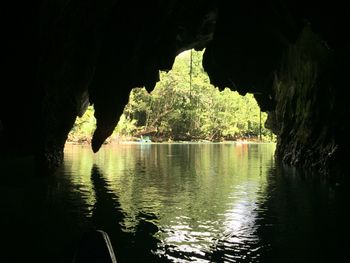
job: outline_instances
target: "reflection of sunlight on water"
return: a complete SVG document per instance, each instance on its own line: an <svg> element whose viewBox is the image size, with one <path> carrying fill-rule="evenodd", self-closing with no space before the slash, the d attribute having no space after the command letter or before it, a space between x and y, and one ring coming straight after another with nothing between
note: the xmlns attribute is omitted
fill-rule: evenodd
<svg viewBox="0 0 350 263"><path fill-rule="evenodd" d="M213 235L213 229L211 229L210 222L198 222L198 226L197 224L196 227L190 226L192 219L189 217L184 216L176 217L176 222L170 222L173 224L170 225L160 233L158 233L159 240L162 240L162 244L158 248L157 254L164 254L172 262L185 262L193 260L197 262L210 262L204 259L200 259L205 257L206 251L210 249L210 245L214 242L215 238ZM179 259L179 254L183 255Z"/></svg>
<svg viewBox="0 0 350 263"><path fill-rule="evenodd" d="M212 221L198 221L194 222L194 218L186 216L178 216L160 233L157 235L162 242L157 253L164 255L164 250L167 258L173 262L187 262L193 260L197 262L211 262L207 256L214 248L219 251L223 248L230 253L224 253L222 257L225 258L225 262L236 262L235 260L246 256L244 255L257 254L258 248L255 246L259 243L259 238L256 233L257 226L256 225L257 211L259 210L258 197L259 183L248 182L244 185L237 186L228 199L231 199L231 204L232 208L217 216L223 219ZM255 258L255 255L251 255L250 258ZM179 253L183 256L179 258ZM242 251L245 251L243 255Z"/></svg>
<svg viewBox="0 0 350 263"><path fill-rule="evenodd" d="M244 191L244 190L240 193L235 193L236 196L240 196L239 199L232 203L233 207L225 213L224 225L226 229L225 233L230 236L235 236L236 240L241 238L243 241L245 237L253 235L255 230L254 226L257 215L256 213L258 206L256 203L256 198L255 194L252 190ZM258 187L258 185L255 186Z"/></svg>
<svg viewBox="0 0 350 263"><path fill-rule="evenodd" d="M224 214L225 218L223 224L225 230L223 236L216 241L216 251L214 251L213 257L216 257L218 261L231 262L255 262L259 259L260 241L257 231L259 226L257 222L258 216L258 212L264 198L261 198L266 187L265 180L262 181L248 181L235 189L238 190L231 195L232 203L232 208L230 209Z"/></svg>
<svg viewBox="0 0 350 263"><path fill-rule="evenodd" d="M258 217L258 212L263 201L266 188L266 177L253 176L254 177L235 185L231 188L231 192L226 199L227 209L221 213L217 213L211 220L201 221L196 215L184 216L178 216L165 228L163 227L162 233L158 233L158 237L162 242L157 253L164 255L173 262L187 262L191 261L200 262L218 262L240 262L240 260L245 260L245 262L255 262L259 257L259 237L256 233L258 226L256 221ZM255 166L252 172L261 176L261 166Z"/></svg>
<svg viewBox="0 0 350 263"><path fill-rule="evenodd" d="M266 174L272 158L271 149L265 149L269 154L261 155L264 148L246 145L238 149L233 145L144 145L122 145L116 148L108 148L95 156L93 161L99 164L103 175L111 191L117 196L124 216L120 224L124 232L135 233L148 233L144 225L140 229L140 223L145 222L157 226L157 230L150 234L158 240L158 248L151 249L154 253L172 262L237 262L238 258L246 257L253 258L250 253L256 254L257 244L259 240L255 233L257 228L256 221L260 203L264 200L266 184ZM72 183L81 194L86 203L87 207L93 207L95 200L91 183L90 172L92 159L86 156L86 162L74 163L72 169L76 171Z"/></svg>
<svg viewBox="0 0 350 263"><path fill-rule="evenodd" d="M246 199L240 199L234 206L234 207L225 214L226 219L223 225L226 228L224 237L221 239L233 244L243 244L247 241L257 240L258 242L258 237L255 233L256 228L255 221L257 216L256 211L258 206L252 200Z"/></svg>

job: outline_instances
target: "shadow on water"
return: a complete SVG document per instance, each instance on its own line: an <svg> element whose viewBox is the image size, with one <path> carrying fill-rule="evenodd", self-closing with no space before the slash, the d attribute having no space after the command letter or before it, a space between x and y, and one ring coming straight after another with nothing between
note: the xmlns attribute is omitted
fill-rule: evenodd
<svg viewBox="0 0 350 263"><path fill-rule="evenodd" d="M259 246L265 248L261 250L259 262L313 263L340 262L344 262L348 250L347 246L349 235L349 216L346 212L348 206L346 194L343 189L322 181L318 178L313 178L305 172L304 172L277 162L268 175L267 197L260 207L258 213L259 215L256 223L258 227L256 232L259 237Z"/></svg>
<svg viewBox="0 0 350 263"><path fill-rule="evenodd" d="M66 211L68 205L64 205L64 184L54 177L43 178L38 176L35 166L34 158L22 158L24 159L4 160L0 160L1 167L0 198L0 217L1 233L0 262L69 262L75 242L75 238L79 235L80 227L75 222L80 221L79 218L73 219L72 214Z"/></svg>
<svg viewBox="0 0 350 263"><path fill-rule="evenodd" d="M164 262L150 251L155 251L159 241L153 235L159 230L157 226L149 221L155 219L154 215L139 213L137 217L138 220L138 224L134 232L130 233L123 231L121 223L123 221L124 215L120 208L120 204L116 195L116 194L109 190L108 182L104 179L103 175L97 165L95 163L91 170L91 179L95 193L96 199L91 218L93 226L97 229L101 229L108 233L115 251L116 256L118 263L127 262Z"/></svg>
<svg viewBox="0 0 350 263"><path fill-rule="evenodd" d="M70 176L64 176L69 168L63 167L58 172L57 176L48 178L41 178L36 175L35 168L31 159L13 161L1 160L2 173L0 180L0 221L1 231L0 262L6 262L70 263L84 233L97 229L101 229L107 232L112 242L118 262L161 262L158 256L153 255L151 251L156 249L158 241L153 235L159 229L148 221L151 215L145 214L138 214L138 224L135 233L128 233L123 230L121 225L124 215L120 208L117 196L110 190L107 182L98 167L94 165L91 170L91 181L93 188L92 192L88 191L88 196L95 195L96 200L92 208L92 213L85 211L89 205L83 195L79 185L74 185Z"/></svg>

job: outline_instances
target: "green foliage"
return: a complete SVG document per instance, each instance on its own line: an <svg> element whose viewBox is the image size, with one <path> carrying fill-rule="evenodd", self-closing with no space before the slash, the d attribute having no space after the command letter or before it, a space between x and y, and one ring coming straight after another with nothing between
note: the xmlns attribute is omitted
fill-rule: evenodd
<svg viewBox="0 0 350 263"><path fill-rule="evenodd" d="M77 117L74 125L71 131L68 136L68 141L81 142L90 142L94 130L95 130L96 126L96 122L94 116L94 111L92 106L89 106L86 111L84 115L81 117Z"/></svg>
<svg viewBox="0 0 350 263"><path fill-rule="evenodd" d="M190 65L191 59L191 52L187 51L179 55L176 59L171 72L160 72L160 79L155 88L149 95L144 88L137 88L132 91L130 95L129 103L126 107L124 113L130 121L135 119L138 133L143 132L152 131L154 137L178 140L205 139L212 140L246 138L259 137L259 126L260 110L252 94L241 96L236 92L231 91L227 88L220 92L219 90L211 85L208 77L204 71L201 64L203 51L200 52L192 51L192 69ZM272 134L264 127L262 127L262 137L270 140ZM262 123L266 122L267 114L262 112ZM117 129L120 130L119 125L123 126L124 122L120 122Z"/></svg>
<svg viewBox="0 0 350 263"><path fill-rule="evenodd" d="M252 94L241 96L227 88L220 92L218 88L212 86L207 75L201 66L203 51L185 51L176 58L172 70L168 72L160 72L160 80L150 95L145 88L134 88L130 94L129 102L126 106L113 136L123 137L138 136L142 134L151 134L153 139L192 140L214 140L248 138L258 138L260 128L260 110ZM91 135L94 125L92 109L90 106L83 118L78 118L72 132L75 137ZM274 139L271 132L264 127L267 116L265 112L261 115L262 127L262 138L269 141ZM191 55L192 57L192 68L191 65Z"/></svg>
<svg viewBox="0 0 350 263"><path fill-rule="evenodd" d="M122 114L119 121L118 125L116 128L114 132L114 134L119 135L130 136L134 133L133 132L137 130L137 125L136 127L137 120L135 119L131 119L125 116L127 115L123 114Z"/></svg>

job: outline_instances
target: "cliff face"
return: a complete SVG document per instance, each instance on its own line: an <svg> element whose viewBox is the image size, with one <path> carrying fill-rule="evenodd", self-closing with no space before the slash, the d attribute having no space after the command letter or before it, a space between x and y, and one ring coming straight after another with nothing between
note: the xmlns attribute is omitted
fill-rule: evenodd
<svg viewBox="0 0 350 263"><path fill-rule="evenodd" d="M89 103L94 105L97 124L92 143L93 152L98 151L104 141L112 132L127 101L130 90L135 87L145 86L150 91L158 80L158 70L170 70L177 54L189 48L205 49L203 65L214 85L221 88L228 87L241 93L253 92L263 111L269 111L269 125L278 136L277 156L294 165L314 168L328 174L336 170L338 175L345 166L344 153L350 148L346 134L350 112L343 91L347 85L347 74L349 67L349 43L346 26L348 19L344 6L333 2L331 6L321 3L312 3L308 6L301 1L243 1L234 2L209 0L195 1L142 1L138 2L110 0L100 1L93 0L51 1L26 1L19 7L16 3L6 2L4 6L4 21L5 57L4 91L0 98L0 151L4 154L35 154L43 167L50 170L58 166L62 160L64 143L76 117L82 115Z"/></svg>
<svg viewBox="0 0 350 263"><path fill-rule="evenodd" d="M308 25L301 33L295 43L289 46L282 60L282 66L276 74L274 84L276 106L274 110L269 113L269 118L266 125L272 129L274 133L278 135L278 142L276 155L285 162L296 166L311 170L323 175L343 176L345 170L347 151L349 144L349 139L346 134L350 112L350 108L341 90L346 87L347 83L344 73L348 67L348 54L330 48Z"/></svg>

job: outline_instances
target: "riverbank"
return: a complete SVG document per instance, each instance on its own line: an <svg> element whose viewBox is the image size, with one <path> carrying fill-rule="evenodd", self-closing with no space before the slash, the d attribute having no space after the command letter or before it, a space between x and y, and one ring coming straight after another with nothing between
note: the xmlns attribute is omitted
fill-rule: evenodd
<svg viewBox="0 0 350 263"><path fill-rule="evenodd" d="M104 144L185 144L196 143L194 144L203 143L230 143L243 144L266 143L275 143L275 140L268 140L263 137L261 141L259 138L238 138L234 140L224 140L226 139L216 140L199 139L193 140L195 139L189 140L176 140L161 138L153 137L146 141L140 138L136 137L122 137L118 138L108 138ZM84 138L75 140L69 139L67 141L68 144L72 144L87 145L91 144L91 138Z"/></svg>

